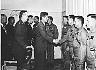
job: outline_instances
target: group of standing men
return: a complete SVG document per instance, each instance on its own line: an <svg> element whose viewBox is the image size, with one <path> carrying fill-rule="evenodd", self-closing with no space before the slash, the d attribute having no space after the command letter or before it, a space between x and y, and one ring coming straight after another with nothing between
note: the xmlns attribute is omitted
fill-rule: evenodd
<svg viewBox="0 0 96 70"><path fill-rule="evenodd" d="M34 49L34 53L36 65L35 69L38 70L45 70L46 66L46 51L47 53L47 58L49 61L50 62L54 57L54 52L53 39L57 39L58 37L58 30L56 25L54 24L53 23L53 18L52 16L48 16L48 13L46 12L41 12L40 15L40 23L39 21L39 17L37 16L36 15L33 20L33 16L31 15L28 16L27 13L28 12L24 10L20 12L19 17L19 21L15 24L15 28L13 25L15 22L15 21L14 17L10 17L8 18L8 22L9 22L6 26L7 20L7 16L5 14L1 14L1 19L2 23L1 30L2 33L1 38L1 46L2 50L1 54L2 58L2 66L5 60L10 60L14 58L16 61L17 59L18 66L18 70L22 70L26 65L25 66L26 62L25 57L26 51L26 47L32 45L33 45ZM8 56L12 55L12 57L9 59L8 58L10 57L6 57L8 54ZM34 23L32 22L36 23L32 26L30 26ZM7 51L6 53L6 49L10 49ZM9 54L8 53L8 52L12 52ZM10 22L9 21L12 21L12 23Z"/></svg>
<svg viewBox="0 0 96 70"><path fill-rule="evenodd" d="M62 44L61 46L64 59L64 69L67 70L85 70L85 62L87 65L87 69L90 70L95 70L96 68L95 69L96 65L96 42L95 44L96 40L96 14L90 14L86 17L88 18L87 21L88 21L86 26L86 30L83 26L84 22L84 18L81 16L77 16L71 15L67 16L63 16L63 22L62 33L62 37L60 41L57 43Z"/></svg>
<svg viewBox="0 0 96 70"><path fill-rule="evenodd" d="M48 13L46 12L41 12L40 15L40 22L38 16L36 16L35 15L34 20L32 15L27 16L27 11L24 11L24 10L20 12L19 16L19 20L16 24L14 28L13 23L14 25L15 21L14 17L9 17L8 19L8 23L6 26L7 20L7 19L6 15L2 14L1 15L1 24L2 22L1 31L1 51L2 65L4 61L5 60L9 60L5 57L9 58L8 52L7 53L6 50L7 48L7 51L10 51L10 48L12 53L13 54L9 54L11 55L17 60L18 64L18 70L20 70L25 67L24 64L25 62L26 64L25 59L26 47L32 45L33 45L34 49L36 66L35 69L38 70L45 70L46 68L46 50L47 52L47 58L50 63L53 58L54 60L54 45L57 46L61 46L61 50L63 55L64 65L64 70L84 70L85 68L85 62L86 62L88 70L95 70L96 62L96 25L96 14L90 14L87 16L88 20L86 27L86 30L83 26L84 22L84 18L81 16L77 16L71 15L67 16L63 16L63 20L62 35L61 40L58 41L60 42L56 42L53 40L58 38L58 30L56 25L54 23L53 25L53 20L52 16L48 16ZM32 28L33 21L35 23ZM50 68L48 69L50 70Z"/></svg>

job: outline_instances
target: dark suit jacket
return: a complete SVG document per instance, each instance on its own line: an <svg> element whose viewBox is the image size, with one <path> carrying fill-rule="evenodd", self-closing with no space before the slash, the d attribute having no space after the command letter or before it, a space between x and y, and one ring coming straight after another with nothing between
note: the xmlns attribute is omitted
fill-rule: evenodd
<svg viewBox="0 0 96 70"><path fill-rule="evenodd" d="M14 40L14 26L13 26L8 23L6 26L7 34L7 38L8 46L10 44L12 47Z"/></svg>
<svg viewBox="0 0 96 70"><path fill-rule="evenodd" d="M42 52L42 51L46 50L47 46L48 41L49 42L52 43L53 39L52 37L48 36L46 32L45 27L42 21L37 25L37 29L36 34L37 32L36 37L36 41L35 39L36 43L35 41L35 47L37 50Z"/></svg>
<svg viewBox="0 0 96 70"><path fill-rule="evenodd" d="M8 47L7 44L7 36L5 32L5 31L1 25L1 59L4 60L6 59L7 53L8 52L6 52Z"/></svg>
<svg viewBox="0 0 96 70"><path fill-rule="evenodd" d="M26 25L20 20L16 23L15 28L15 38L14 47L19 48L21 47L22 48L27 46L26 36L27 32Z"/></svg>
<svg viewBox="0 0 96 70"><path fill-rule="evenodd" d="M30 46L31 45L31 41L33 36L33 31L31 25L30 26L29 22L25 22L25 23L27 30L27 45Z"/></svg>

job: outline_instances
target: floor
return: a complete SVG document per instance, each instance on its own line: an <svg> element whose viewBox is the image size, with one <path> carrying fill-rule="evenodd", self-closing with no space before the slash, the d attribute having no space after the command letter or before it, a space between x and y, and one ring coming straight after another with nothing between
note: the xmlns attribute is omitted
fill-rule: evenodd
<svg viewBox="0 0 96 70"><path fill-rule="evenodd" d="M65 70L64 67L63 61L61 59L56 59L56 60L54 60L53 62L49 64L49 63L46 64L46 70ZM35 66L34 66L35 63L34 63L34 60L31 61L30 65L27 66L27 68L29 67L29 69L25 69L25 70L34 70ZM7 66L6 68L8 69L3 69L3 70L16 70L16 66L13 66L14 67L10 66L9 67ZM87 70L86 68L85 70ZM49 65L51 65L49 66ZM50 68L49 68L50 67ZM66 69L67 70L67 69ZM71 70L71 69L70 69Z"/></svg>

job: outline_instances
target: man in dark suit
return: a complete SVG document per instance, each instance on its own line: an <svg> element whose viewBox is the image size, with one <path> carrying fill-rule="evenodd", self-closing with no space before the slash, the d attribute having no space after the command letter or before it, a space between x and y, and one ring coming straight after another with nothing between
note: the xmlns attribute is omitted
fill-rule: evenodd
<svg viewBox="0 0 96 70"><path fill-rule="evenodd" d="M36 34L37 34L36 29L37 31L37 26L39 23L39 17L37 16L34 17L34 22L35 24L33 26L33 32L32 30L33 34L32 32L33 37L32 44L35 49L34 45L35 46Z"/></svg>
<svg viewBox="0 0 96 70"><path fill-rule="evenodd" d="M5 14L1 14L1 65L5 64L4 63L4 60L8 59L7 58L7 35L5 27L7 22L7 16Z"/></svg>
<svg viewBox="0 0 96 70"><path fill-rule="evenodd" d="M46 53L47 45L50 41L51 44L53 40L53 38L47 35L45 28L45 23L47 22L48 18L48 13L46 12L41 12L40 15L40 22L37 26L37 32L36 30L37 34L35 44L35 58L37 66L36 64L36 70L46 70L45 67Z"/></svg>
<svg viewBox="0 0 96 70"><path fill-rule="evenodd" d="M37 16L34 17L34 21L35 25L34 23L33 28L37 26L39 22L39 17Z"/></svg>
<svg viewBox="0 0 96 70"><path fill-rule="evenodd" d="M15 18L13 17L9 17L8 20L8 24L6 25L7 35L7 41L8 47L7 51L8 49L7 55L8 53L8 60L11 60L13 57L12 53L12 49L14 41L14 26L13 26L15 22Z"/></svg>
<svg viewBox="0 0 96 70"><path fill-rule="evenodd" d="M27 28L27 45L30 46L31 46L31 42L33 35L31 34L33 34L32 30L33 30L31 26L31 25L33 22L33 16L31 15L29 15L27 21L26 20L25 24Z"/></svg>
<svg viewBox="0 0 96 70"><path fill-rule="evenodd" d="M21 70L23 66L24 62L25 53L27 45L27 42L26 37L27 31L25 23L24 23L27 19L27 11L24 11L24 10L20 12L19 17L19 21L16 23L15 28L15 40L13 50L14 56L18 63L18 70L20 69Z"/></svg>

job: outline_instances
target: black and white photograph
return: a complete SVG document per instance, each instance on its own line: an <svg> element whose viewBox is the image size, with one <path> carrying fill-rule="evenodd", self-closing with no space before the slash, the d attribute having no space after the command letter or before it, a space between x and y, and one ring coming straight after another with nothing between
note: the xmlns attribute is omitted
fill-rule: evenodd
<svg viewBox="0 0 96 70"><path fill-rule="evenodd" d="M0 48L0 70L96 70L96 0L0 0L1 5L0 14L1 17L0 22Z"/></svg>

